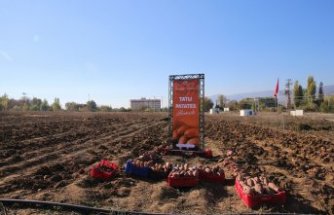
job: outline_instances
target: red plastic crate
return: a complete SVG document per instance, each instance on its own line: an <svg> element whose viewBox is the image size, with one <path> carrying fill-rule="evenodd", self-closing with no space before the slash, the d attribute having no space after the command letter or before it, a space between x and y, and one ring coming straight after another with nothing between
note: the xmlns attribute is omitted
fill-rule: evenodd
<svg viewBox="0 0 334 215"><path fill-rule="evenodd" d="M275 194L271 195L258 195L254 196L250 195L244 193L242 188L238 180L235 180L235 188L237 193L242 200L245 205L251 208L261 205L266 204L270 204L275 205L280 204L284 204L286 200L286 193L285 191L281 191Z"/></svg>
<svg viewBox="0 0 334 215"><path fill-rule="evenodd" d="M204 181L214 183L224 183L225 181L225 175L223 174L219 176L219 175L214 174L210 173L206 173L205 171L200 171L199 176L201 181Z"/></svg>
<svg viewBox="0 0 334 215"><path fill-rule="evenodd" d="M105 180L109 179L115 175L117 171L118 167L116 164L111 162L107 160L101 160L98 164L94 165L90 170L90 176L94 178L104 179ZM103 171L99 168L103 166L112 169L112 171Z"/></svg>
<svg viewBox="0 0 334 215"><path fill-rule="evenodd" d="M205 158L212 158L213 156L212 150L210 149L205 149L203 154Z"/></svg>
<svg viewBox="0 0 334 215"><path fill-rule="evenodd" d="M199 182L199 178L197 177L185 177L175 178L169 177L168 176L167 181L169 185L169 186L177 188L189 187L193 187L197 185Z"/></svg>

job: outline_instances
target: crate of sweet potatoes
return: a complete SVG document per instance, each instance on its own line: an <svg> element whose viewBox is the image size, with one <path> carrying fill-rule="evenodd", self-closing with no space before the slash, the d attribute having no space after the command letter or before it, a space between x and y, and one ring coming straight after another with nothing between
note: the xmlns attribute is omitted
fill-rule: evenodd
<svg viewBox="0 0 334 215"><path fill-rule="evenodd" d="M102 179L106 180L112 178L117 172L118 166L114 163L107 160L101 160L100 162L95 165L92 166L89 173L90 173L90 176L97 179Z"/></svg>
<svg viewBox="0 0 334 215"><path fill-rule="evenodd" d="M199 182L199 172L197 168L195 167L188 167L188 164L183 164L179 165L175 165L173 169L168 176L167 180L168 184L172 187L179 188L193 187L197 185Z"/></svg>
<svg viewBox="0 0 334 215"><path fill-rule="evenodd" d="M224 171L221 167L217 165L218 166L210 167L209 166L203 167L199 167L199 177L201 181L203 181L213 183L224 183L225 181L225 175Z"/></svg>
<svg viewBox="0 0 334 215"><path fill-rule="evenodd" d="M274 205L284 204L286 200L286 192L282 190L271 181L269 181L267 177L263 176L256 177L244 176L239 175L235 181L235 188L237 193L242 200L245 205L252 208L265 204L269 204Z"/></svg>
<svg viewBox="0 0 334 215"><path fill-rule="evenodd" d="M149 167L147 163L148 162L145 162L137 160L128 160L125 165L125 173L129 175L145 178L149 178L151 169Z"/></svg>

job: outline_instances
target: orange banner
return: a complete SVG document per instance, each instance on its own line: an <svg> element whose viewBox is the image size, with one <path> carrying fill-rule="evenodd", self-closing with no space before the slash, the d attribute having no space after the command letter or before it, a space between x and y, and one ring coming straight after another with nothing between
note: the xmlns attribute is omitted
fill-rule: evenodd
<svg viewBox="0 0 334 215"><path fill-rule="evenodd" d="M199 79L192 79L188 80L173 80L173 120L172 124L173 132L173 140L177 142L179 146L185 145L189 148L194 148L195 146L199 146L200 140L199 136L200 132L199 120L200 102L199 91L200 87L200 83Z"/></svg>

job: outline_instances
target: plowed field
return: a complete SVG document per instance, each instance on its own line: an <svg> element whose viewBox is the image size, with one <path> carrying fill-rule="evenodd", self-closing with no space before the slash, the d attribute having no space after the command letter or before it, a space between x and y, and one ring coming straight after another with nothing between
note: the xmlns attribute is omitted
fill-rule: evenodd
<svg viewBox="0 0 334 215"><path fill-rule="evenodd" d="M103 158L117 162L121 167L127 159L136 157L142 153L156 146L167 142L168 130L167 114L143 113L112 113L108 114L92 113L0 113L0 198L15 198L54 201L125 210L138 211L193 214L239 212L255 212L243 205L236 194L232 183L224 185L215 185L203 183L189 190L179 190L168 187L165 181L154 182L129 177L122 173L113 180L104 182L92 179L88 174L89 167ZM284 130L251 124L238 118L226 120L219 116L206 116L206 145L213 150L215 158L210 160L202 158L188 158L190 164L210 164L222 163L227 150L234 151L233 157L243 169L250 173L263 173L272 178L289 193L285 206L264 206L254 211L258 212L334 213L334 145L333 138L322 137L315 132L311 134ZM185 158L166 155L165 159L176 162L184 162ZM37 213L28 209L22 210L15 208L13 213ZM233 181L230 171L226 170L227 177Z"/></svg>

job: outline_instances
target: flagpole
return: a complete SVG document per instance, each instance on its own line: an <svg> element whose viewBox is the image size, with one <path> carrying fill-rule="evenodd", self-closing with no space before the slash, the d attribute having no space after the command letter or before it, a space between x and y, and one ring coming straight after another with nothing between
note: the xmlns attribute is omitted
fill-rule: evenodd
<svg viewBox="0 0 334 215"><path fill-rule="evenodd" d="M277 97L279 93L279 79L278 77L276 84L274 94L276 105L276 111L278 111L278 101Z"/></svg>

